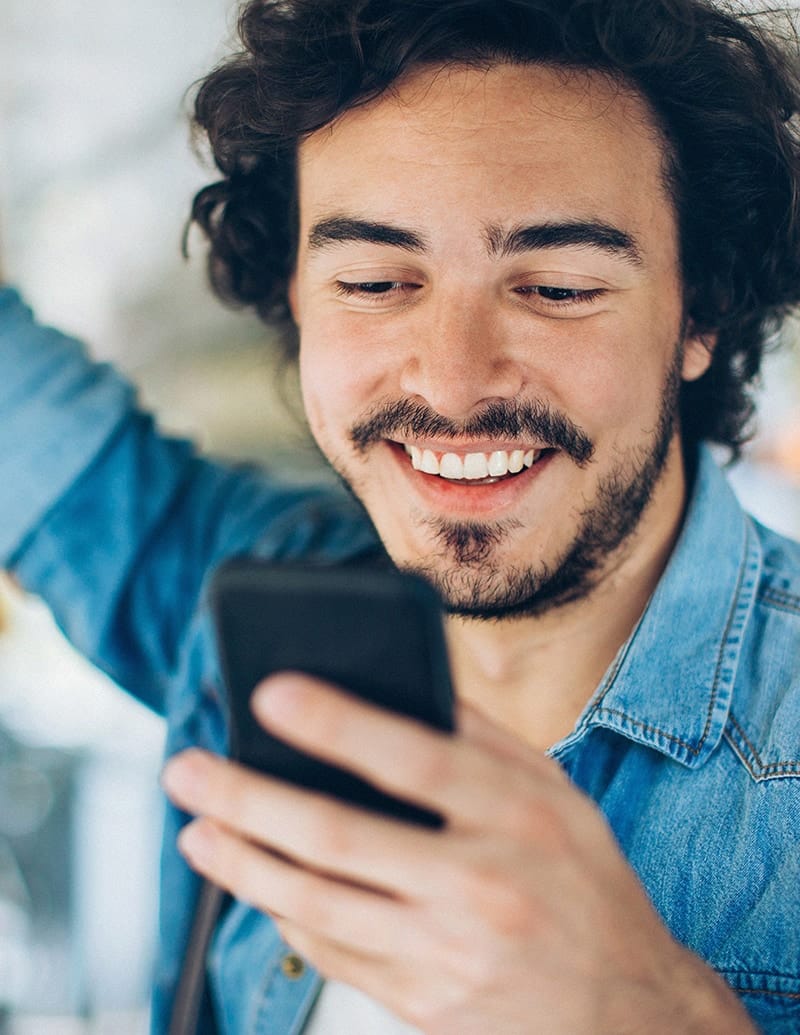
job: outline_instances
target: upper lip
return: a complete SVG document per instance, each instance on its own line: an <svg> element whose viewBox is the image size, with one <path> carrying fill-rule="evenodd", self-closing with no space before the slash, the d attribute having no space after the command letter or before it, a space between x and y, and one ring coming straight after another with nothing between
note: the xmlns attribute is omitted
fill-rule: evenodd
<svg viewBox="0 0 800 1035"><path fill-rule="evenodd" d="M545 446L527 441L516 441L518 442L479 440L470 442L442 441L410 438L390 439L393 443L402 447L409 446L414 446L422 450L429 450L435 453L451 453L462 455L473 453L512 452L519 450L528 451L532 449L538 452L545 450Z"/></svg>

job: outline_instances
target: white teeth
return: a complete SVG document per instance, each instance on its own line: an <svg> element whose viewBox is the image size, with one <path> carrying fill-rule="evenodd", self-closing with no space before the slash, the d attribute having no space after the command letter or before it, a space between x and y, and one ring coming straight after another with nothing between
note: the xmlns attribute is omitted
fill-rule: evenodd
<svg viewBox="0 0 800 1035"><path fill-rule="evenodd" d="M425 450L423 451L420 469L425 473L438 475L440 472L440 465L434 453L430 450Z"/></svg>
<svg viewBox="0 0 800 1035"><path fill-rule="evenodd" d="M464 456L463 471L463 475L465 479L473 480L486 478L489 474L489 469L487 459L485 455L481 453L471 453Z"/></svg>
<svg viewBox="0 0 800 1035"><path fill-rule="evenodd" d="M480 453L468 453L463 456L453 453L445 453L439 457L430 449L421 449L415 445L404 444L405 451L410 456L413 469L452 480L480 480L490 477L499 478L509 473L516 474L524 468L530 468L541 455L541 450L516 450L510 451L498 450L490 454Z"/></svg>
<svg viewBox="0 0 800 1035"><path fill-rule="evenodd" d="M495 477L505 476L508 472L508 462L509 460L508 453L504 451L496 451L490 454L488 462L488 475Z"/></svg>
<svg viewBox="0 0 800 1035"><path fill-rule="evenodd" d="M442 457L439 463L439 473L441 477L455 480L464 478L464 463L459 455L452 453L445 453Z"/></svg>
<svg viewBox="0 0 800 1035"><path fill-rule="evenodd" d="M514 450L509 457L509 473L517 473L522 470L524 463L524 450Z"/></svg>

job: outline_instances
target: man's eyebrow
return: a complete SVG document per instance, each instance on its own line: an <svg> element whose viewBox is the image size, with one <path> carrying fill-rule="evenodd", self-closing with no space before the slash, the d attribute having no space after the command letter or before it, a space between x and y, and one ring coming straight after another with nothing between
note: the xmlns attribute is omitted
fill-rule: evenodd
<svg viewBox="0 0 800 1035"><path fill-rule="evenodd" d="M342 216L337 216L321 220L313 225L308 235L308 248L312 251L343 242L358 242L388 245L411 251L420 252L427 250L428 245L424 237L419 232L390 224Z"/></svg>
<svg viewBox="0 0 800 1035"><path fill-rule="evenodd" d="M635 266L643 265L641 253L633 237L628 233L610 224L592 220L574 220L517 226L509 230L495 224L486 227L484 234L489 255L506 257L528 251L566 247L592 247L621 257ZM425 252L429 246L423 234L416 230L387 223L346 216L333 216L319 221L310 228L308 239L309 251L318 250L338 243L357 242L386 245L416 252Z"/></svg>
<svg viewBox="0 0 800 1035"><path fill-rule="evenodd" d="M551 222L517 227L507 230L497 225L488 225L485 230L485 237L490 254L506 257L528 251L574 246L595 248L621 257L635 266L643 266L643 258L635 240L631 235L615 226L597 221L577 221Z"/></svg>

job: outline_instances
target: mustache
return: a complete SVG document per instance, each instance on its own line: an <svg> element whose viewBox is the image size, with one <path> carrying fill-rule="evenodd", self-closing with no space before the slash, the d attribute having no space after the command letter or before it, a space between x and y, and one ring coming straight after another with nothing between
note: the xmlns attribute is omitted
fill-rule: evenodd
<svg viewBox="0 0 800 1035"><path fill-rule="evenodd" d="M525 439L537 440L545 448L560 449L582 467L592 459L595 449L593 442L580 427L563 414L540 401L493 401L463 421L457 421L439 414L422 402L403 399L379 405L350 428L350 440L361 454L378 441L393 437L412 438L434 437L441 439L485 438L490 440Z"/></svg>

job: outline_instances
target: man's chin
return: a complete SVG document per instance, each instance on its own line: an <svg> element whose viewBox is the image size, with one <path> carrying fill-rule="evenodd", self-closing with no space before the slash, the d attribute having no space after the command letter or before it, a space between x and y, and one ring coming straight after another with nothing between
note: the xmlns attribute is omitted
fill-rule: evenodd
<svg viewBox="0 0 800 1035"><path fill-rule="evenodd" d="M459 617L477 620L490 621L538 616L586 596L593 588L588 579L567 583L556 573L530 568L499 568L489 564L469 566L462 564L447 566L438 560L427 564L416 563L398 564L402 569L418 575L430 583L438 593L447 613Z"/></svg>

